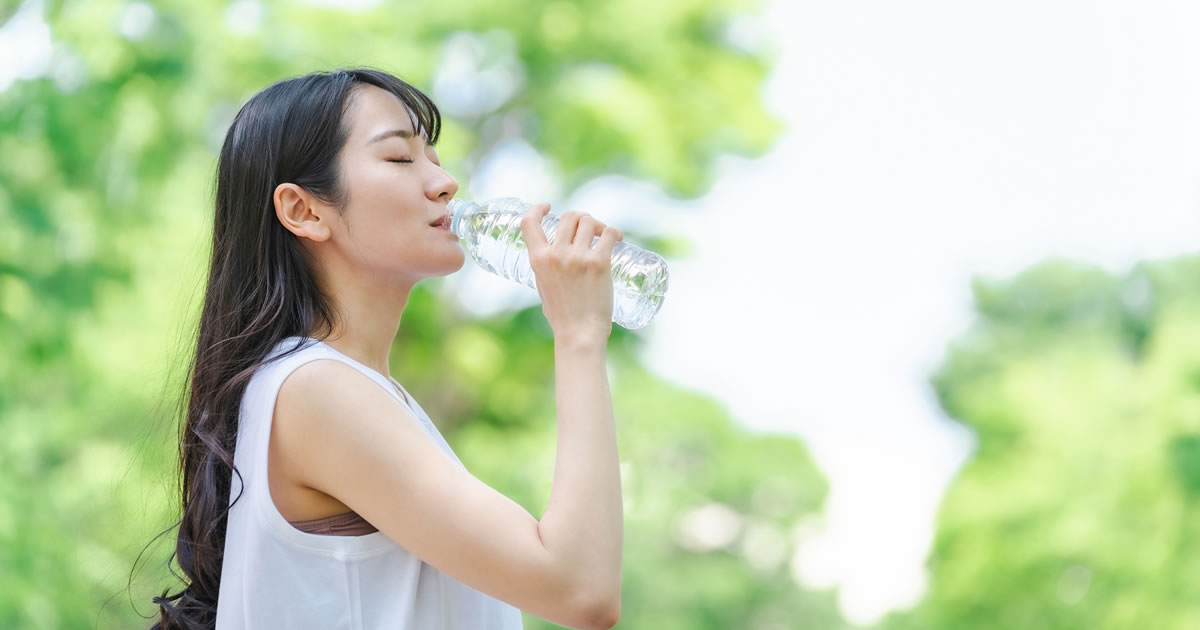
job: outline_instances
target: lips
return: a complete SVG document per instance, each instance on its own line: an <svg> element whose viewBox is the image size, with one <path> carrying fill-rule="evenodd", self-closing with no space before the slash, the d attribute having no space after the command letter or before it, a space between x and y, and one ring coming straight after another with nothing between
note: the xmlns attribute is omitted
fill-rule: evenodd
<svg viewBox="0 0 1200 630"><path fill-rule="evenodd" d="M448 228L450 225L450 217L448 213L439 217L435 220L429 223L430 226L435 227L444 227Z"/></svg>

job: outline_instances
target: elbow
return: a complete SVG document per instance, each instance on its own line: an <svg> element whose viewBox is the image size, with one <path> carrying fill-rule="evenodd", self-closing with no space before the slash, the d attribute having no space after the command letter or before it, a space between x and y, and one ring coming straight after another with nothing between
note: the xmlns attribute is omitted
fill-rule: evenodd
<svg viewBox="0 0 1200 630"><path fill-rule="evenodd" d="M621 611L622 582L618 573L616 579L593 576L577 576L572 580L573 586L568 589L574 620L569 626L586 630L608 630L618 623Z"/></svg>
<svg viewBox="0 0 1200 630"><path fill-rule="evenodd" d="M617 600L607 612L607 614L602 621L602 625L596 626L602 630L608 630L618 624L620 616L620 602L619 598Z"/></svg>
<svg viewBox="0 0 1200 630"><path fill-rule="evenodd" d="M583 627L589 630L608 630L614 627L619 621L621 606L619 594L614 597L604 599L586 609L587 614L585 623Z"/></svg>

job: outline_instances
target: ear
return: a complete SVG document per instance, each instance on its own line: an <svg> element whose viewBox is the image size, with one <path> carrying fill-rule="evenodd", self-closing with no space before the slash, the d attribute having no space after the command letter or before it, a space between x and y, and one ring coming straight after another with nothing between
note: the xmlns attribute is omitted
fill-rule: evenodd
<svg viewBox="0 0 1200 630"><path fill-rule="evenodd" d="M273 194L273 204L277 218L286 229L299 237L306 238L316 242L326 241L331 235L331 226L328 214L332 209L317 200L309 191L293 183L283 183L276 187Z"/></svg>

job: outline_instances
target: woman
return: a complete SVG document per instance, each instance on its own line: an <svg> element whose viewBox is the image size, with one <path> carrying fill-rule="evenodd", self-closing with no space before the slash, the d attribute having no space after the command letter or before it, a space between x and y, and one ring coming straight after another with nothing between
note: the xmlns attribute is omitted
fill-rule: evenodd
<svg viewBox="0 0 1200 630"><path fill-rule="evenodd" d="M389 353L411 290L420 279L453 273L465 263L458 239L441 225L458 184L439 164L436 150L441 115L426 95L396 77L370 69L313 74L273 84L246 102L229 129L219 158L211 267L190 376L185 424L180 445L183 509L175 555L190 583L182 592L155 598L162 612L154 628L287 629L520 628L520 609L566 627L610 628L619 617L622 528L621 487L604 352L612 324L611 249L622 233L583 213L564 213L555 242L549 245L539 225L550 206L536 205L521 221L545 314L554 332L558 449L551 499L541 520L469 474L411 395L389 375Z"/></svg>

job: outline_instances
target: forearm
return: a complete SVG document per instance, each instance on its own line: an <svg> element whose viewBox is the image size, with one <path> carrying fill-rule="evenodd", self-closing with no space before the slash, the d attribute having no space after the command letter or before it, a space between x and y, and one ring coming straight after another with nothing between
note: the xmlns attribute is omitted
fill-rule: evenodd
<svg viewBox="0 0 1200 630"><path fill-rule="evenodd" d="M620 472L611 397L606 368L606 349L604 343L571 344L555 341L555 363L557 422L557 453L553 483L547 509L539 524L540 536L551 555L577 583L585 596L604 601L619 598L623 535L623 515Z"/></svg>

